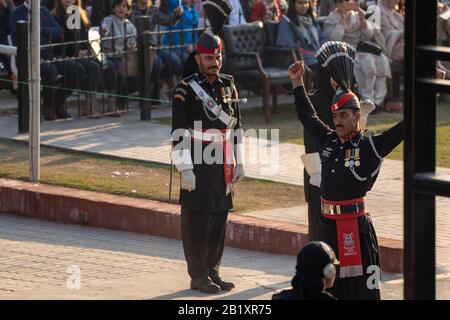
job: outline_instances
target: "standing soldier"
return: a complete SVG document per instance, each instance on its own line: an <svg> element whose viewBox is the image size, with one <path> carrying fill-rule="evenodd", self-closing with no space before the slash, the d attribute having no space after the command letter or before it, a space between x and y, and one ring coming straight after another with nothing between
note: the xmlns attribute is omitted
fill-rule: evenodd
<svg viewBox="0 0 450 320"><path fill-rule="evenodd" d="M203 8L212 26L200 36L195 50L186 63L185 70L195 71L183 79L175 89L173 100L173 113L172 134L173 146L171 157L181 175L181 229L183 246L189 274L191 278L191 289L207 293L217 293L221 290L228 291L235 287L233 283L223 281L218 273L224 247L225 230L228 212L232 207L233 184L241 181L244 177L241 148L241 139L238 134L241 123L237 93L232 76L219 73L222 66L222 41L217 35L232 10L228 0L203 1Z"/></svg>
<svg viewBox="0 0 450 320"><path fill-rule="evenodd" d="M297 114L306 129L315 136L321 147L320 153L321 163L321 181L320 186L322 206L322 241L326 242L338 253L340 264L339 277L333 289L334 295L340 299L380 299L379 288L368 288L367 281L373 273L373 269L366 269L370 266L380 267L379 249L375 232L365 201L366 194L372 187L378 175L383 159L403 140L403 121L379 135L363 134L360 127L361 111L359 99L350 91L350 82L347 76L352 72L343 58L353 60L348 55L347 44L332 42L324 44L322 52L327 54L318 60L327 68L337 90L331 108L336 130L332 130L319 119L305 91L303 81L304 65L301 60L289 66L289 72L294 90Z"/></svg>

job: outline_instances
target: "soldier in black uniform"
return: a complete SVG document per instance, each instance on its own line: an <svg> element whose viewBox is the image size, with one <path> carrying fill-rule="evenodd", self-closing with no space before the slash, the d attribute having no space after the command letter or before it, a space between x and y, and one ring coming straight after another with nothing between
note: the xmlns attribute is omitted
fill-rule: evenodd
<svg viewBox="0 0 450 320"><path fill-rule="evenodd" d="M230 290L235 287L233 283L223 281L218 273L224 247L225 230L228 212L232 207L233 184L241 181L244 177L241 149L241 140L238 134L241 124L237 93L232 76L219 73L222 65L222 41L217 35L231 9L227 1L214 1L220 6L220 10L208 3L203 4L205 12L212 23L212 30L205 31L199 38L195 52L188 61L195 63L194 66L186 64L185 69L197 71L183 79L175 89L173 100L173 114L172 131L173 145L172 158L181 176L181 228L183 245L189 274L191 278L191 289L209 293L216 293L222 290ZM235 166L233 158L237 161Z"/></svg>
<svg viewBox="0 0 450 320"><path fill-rule="evenodd" d="M330 110L330 106L336 90L332 86L330 79L330 77L324 68L319 65L315 81L314 88L307 94L315 107L318 117L327 125L331 128L334 128L332 113ZM310 183L310 177L305 168L304 173L304 187L305 199L308 204L308 235L310 241L315 241L322 238L322 235L320 219L321 214L320 197L320 189L316 186ZM308 154L319 152L320 146L313 133L311 133L304 128L303 133L305 149L305 153Z"/></svg>
<svg viewBox="0 0 450 320"><path fill-rule="evenodd" d="M320 188L322 200L322 240L330 245L339 254L340 266L339 276L332 292L339 299L380 299L378 286L368 287L367 281L374 273L367 273L367 268L371 266L380 267L379 249L375 232L364 199L365 195L372 187L378 175L384 157L390 153L403 139L403 121L379 135L364 135L359 128L361 116L359 101L350 90L339 87L331 107L336 130L332 130L319 119L305 91L303 81L304 65L301 60L289 66L289 72L294 89L296 110L300 120L308 131L315 136L321 147L320 152L322 167Z"/></svg>

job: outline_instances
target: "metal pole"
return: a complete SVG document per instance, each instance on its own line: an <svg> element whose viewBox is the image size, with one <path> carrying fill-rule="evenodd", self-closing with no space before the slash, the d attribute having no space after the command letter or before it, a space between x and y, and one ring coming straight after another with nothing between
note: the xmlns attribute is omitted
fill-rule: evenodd
<svg viewBox="0 0 450 320"><path fill-rule="evenodd" d="M150 81L151 79L151 74L156 53L153 49L152 53L149 48L150 44L150 39L151 35L145 32L150 30L150 21L148 16L142 16L138 19L139 45L139 57L140 65L143 67L139 68L140 88L139 86L140 93L140 97L148 99L140 101L140 120L151 120L151 105L150 101L151 95L152 85Z"/></svg>
<svg viewBox="0 0 450 320"><path fill-rule="evenodd" d="M410 0L405 3L406 9L405 33L405 113L404 186L405 190L404 195L404 299L409 300L436 300L436 255L435 251L436 241L436 207L434 194L424 194L417 191L415 187L416 175L422 173L434 173L436 162L436 97L434 91L421 90L418 80L425 78L434 78L436 71L436 61L417 51L422 46L436 46L436 10L437 0L426 1L416 0Z"/></svg>
<svg viewBox="0 0 450 320"><path fill-rule="evenodd" d="M38 183L40 179L40 0L33 0L31 3L31 11L29 14L29 43L30 79L29 84L30 100L30 123L29 136L30 164L30 180L35 183Z"/></svg>
<svg viewBox="0 0 450 320"><path fill-rule="evenodd" d="M17 56L18 78L18 133L24 133L28 132L29 128L29 89L28 84L29 74L28 45L28 23L25 21L18 21L16 25L17 31Z"/></svg>
<svg viewBox="0 0 450 320"><path fill-rule="evenodd" d="M173 170L174 166L173 164L173 160L171 160L170 170L170 174L169 189L169 202L171 202L172 194L173 175Z"/></svg>

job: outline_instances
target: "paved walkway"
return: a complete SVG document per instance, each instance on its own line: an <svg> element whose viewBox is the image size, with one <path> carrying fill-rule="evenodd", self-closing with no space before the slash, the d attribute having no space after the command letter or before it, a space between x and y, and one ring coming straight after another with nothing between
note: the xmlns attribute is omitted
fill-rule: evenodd
<svg viewBox="0 0 450 320"><path fill-rule="evenodd" d="M90 152L163 163L170 164L170 127L152 122L139 121L139 112L133 111L120 118L114 118L106 117L94 120L90 119L65 120L42 124L42 133L41 140L43 144L76 150L81 150ZM403 167L401 161L385 160L376 184L367 199L378 235L383 237L402 240L403 236ZM246 174L250 177L299 185L303 185L303 166L300 160L300 155L304 153L304 146L286 143L272 144L266 140L257 140L253 138L246 138L246 154L250 155L249 146L261 144L269 154L279 154L278 166L273 166L264 162L268 157L263 154L246 158ZM440 268L450 268L450 199L446 198L437 198L437 260ZM245 214L267 219L296 223L307 224L307 207L299 202L299 207L258 212L250 212ZM27 140L27 135L17 135L17 118L13 116L0 117L0 137ZM170 108L157 108L153 114L155 118L169 116ZM450 169L440 167L438 170L450 179ZM293 96L282 96L283 103L292 101ZM258 99L252 99L247 107L251 107L258 103ZM274 152L277 147L280 152Z"/></svg>
<svg viewBox="0 0 450 320"><path fill-rule="evenodd" d="M235 282L237 289L228 293L213 295L207 295L188 289L189 283L182 247L180 241L131 233L73 225L65 225L43 220L20 217L0 213L0 299L204 299L270 299L272 294L281 289L289 287L295 265L295 256L277 255L226 247L222 264L222 273L225 278ZM384 299L402 299L402 281L400 276L395 274L383 274L382 293ZM448 274L440 280L439 291L443 297L449 293L450 282Z"/></svg>

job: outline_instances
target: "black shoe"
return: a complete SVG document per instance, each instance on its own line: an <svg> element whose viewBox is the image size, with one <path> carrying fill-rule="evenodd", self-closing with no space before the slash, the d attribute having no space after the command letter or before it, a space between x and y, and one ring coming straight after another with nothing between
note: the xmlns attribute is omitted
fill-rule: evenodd
<svg viewBox="0 0 450 320"><path fill-rule="evenodd" d="M235 286L232 282L226 282L222 280L220 276L216 275L214 276L210 276L211 281L215 284L219 286L221 290L225 291L229 291L236 287Z"/></svg>
<svg viewBox="0 0 450 320"><path fill-rule="evenodd" d="M201 278L203 279L193 279L191 280L190 289L195 290L197 290L204 293L212 294L219 293L220 291L220 287L213 283L209 279L205 279Z"/></svg>

